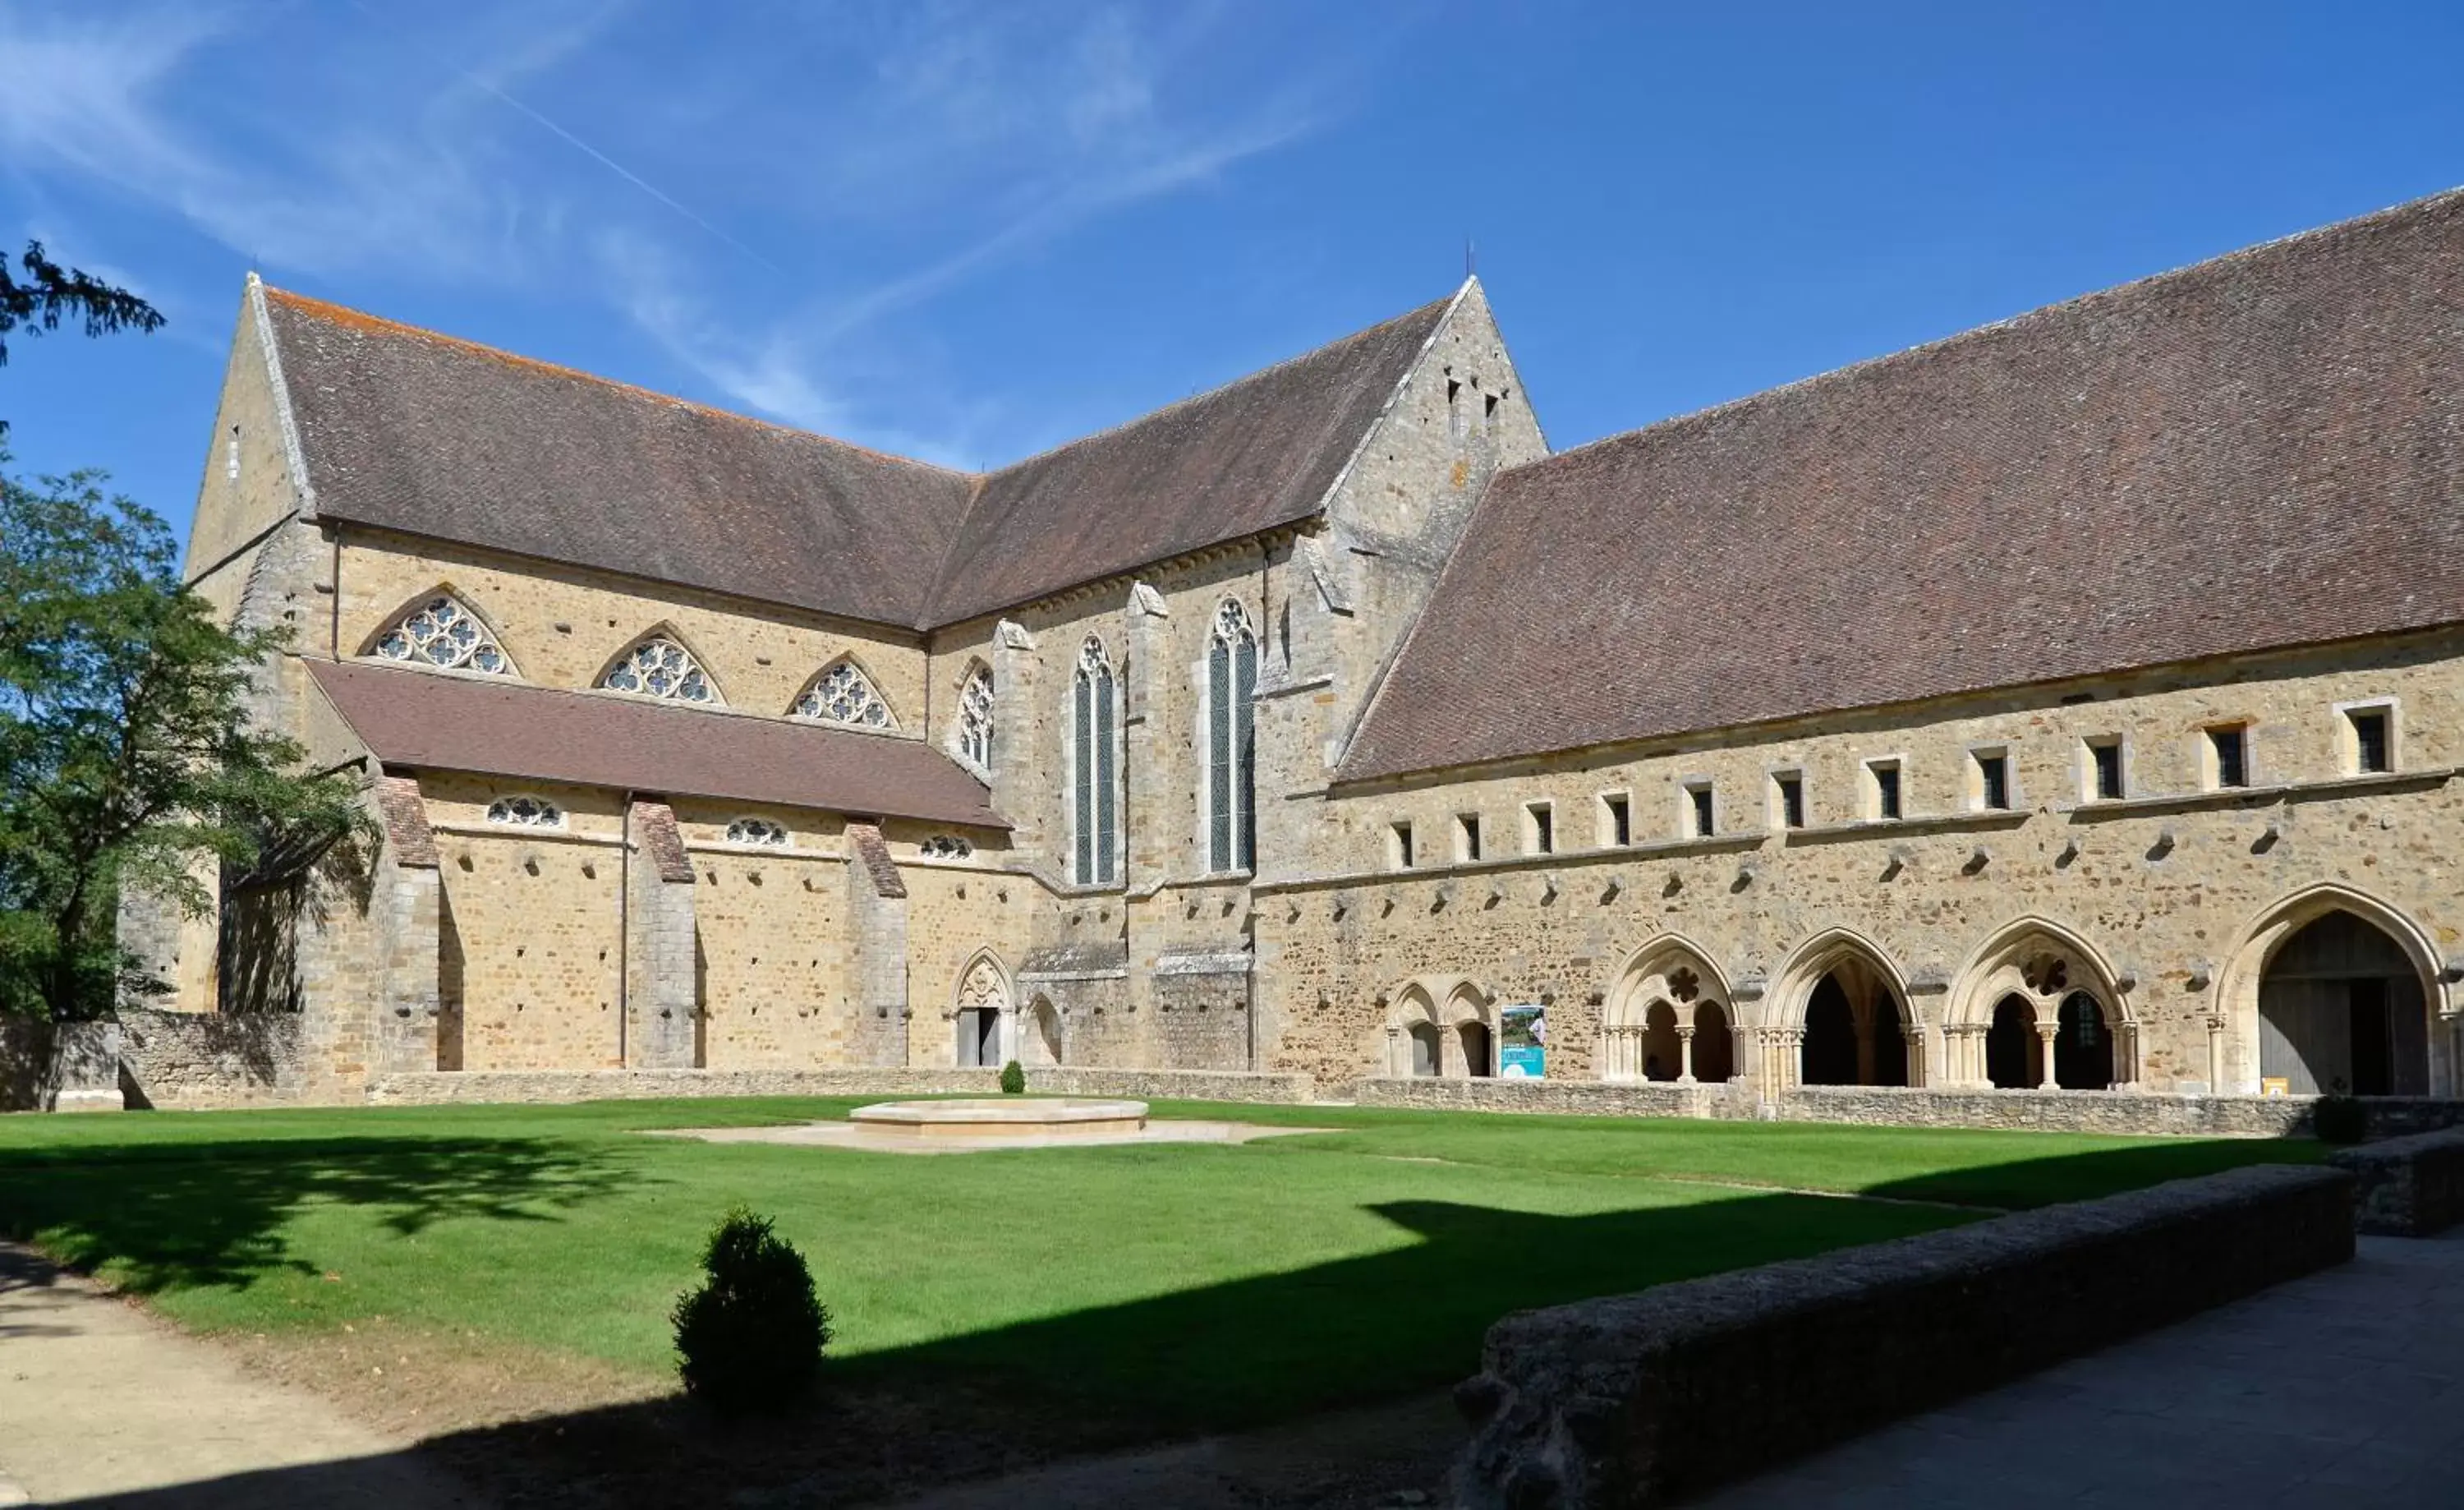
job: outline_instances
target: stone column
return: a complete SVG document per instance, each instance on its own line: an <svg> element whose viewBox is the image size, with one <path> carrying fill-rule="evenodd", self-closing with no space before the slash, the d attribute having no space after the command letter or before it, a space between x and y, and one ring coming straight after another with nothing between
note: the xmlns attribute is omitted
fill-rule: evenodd
<svg viewBox="0 0 2464 1510"><path fill-rule="evenodd" d="M2057 1089L2057 1085L2055 1070L2055 1043L2059 1031L2057 1025L2040 1024L2036 1025L2035 1031L2039 1039L2041 1055L2039 1089Z"/></svg>
<svg viewBox="0 0 2464 1510"><path fill-rule="evenodd" d="M1691 1085L1697 1083L1694 1069L1693 1044L1697 1029L1694 1025L1679 1025L1676 1030L1680 1044L1681 1057L1679 1083Z"/></svg>
<svg viewBox="0 0 2464 1510"><path fill-rule="evenodd" d="M1929 1083L1929 1066L1926 1062L1926 1035L1922 1026L1912 1025L1902 1030L1905 1046L1906 1083L1912 1087L1923 1087Z"/></svg>
<svg viewBox="0 0 2464 1510"><path fill-rule="evenodd" d="M1408 1065L1398 1059L1402 1031L1397 1027L1389 1025L1384 1031L1384 1057L1377 1069L1378 1075L1391 1077L1408 1072Z"/></svg>
<svg viewBox="0 0 2464 1510"><path fill-rule="evenodd" d="M671 811L666 803L635 800L627 812L626 843L633 849L627 869L627 929L626 1066L653 1069L694 1068L699 1058L698 979L693 873Z"/></svg>

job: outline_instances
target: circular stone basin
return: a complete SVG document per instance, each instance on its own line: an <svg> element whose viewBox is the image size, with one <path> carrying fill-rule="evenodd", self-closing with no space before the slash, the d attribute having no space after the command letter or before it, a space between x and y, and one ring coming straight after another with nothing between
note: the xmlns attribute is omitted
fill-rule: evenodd
<svg viewBox="0 0 2464 1510"><path fill-rule="evenodd" d="M848 1121L872 1131L921 1137L1014 1138L1027 1139L1092 1135L1133 1135L1145 1129L1148 1108L1144 1101L1070 1099L972 1099L873 1103L848 1112Z"/></svg>

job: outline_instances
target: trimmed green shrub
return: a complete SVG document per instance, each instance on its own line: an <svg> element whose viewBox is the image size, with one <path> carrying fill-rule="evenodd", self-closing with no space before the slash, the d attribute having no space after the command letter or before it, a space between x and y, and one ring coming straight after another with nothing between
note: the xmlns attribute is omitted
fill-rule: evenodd
<svg viewBox="0 0 2464 1510"><path fill-rule="evenodd" d="M1006 1095L1022 1095L1025 1089L1025 1078L1023 1067L1018 1060L1012 1059L1003 1065L1000 1073L1000 1090Z"/></svg>
<svg viewBox="0 0 2464 1510"><path fill-rule="evenodd" d="M2344 1094L2340 1090L2320 1097L2313 1108L2313 1131L2321 1142L2348 1144L2362 1142L2366 1134L2366 1109L2358 1098Z"/></svg>
<svg viewBox="0 0 2464 1510"><path fill-rule="evenodd" d="M681 1379L688 1393L731 1415L784 1406L811 1386L832 1332L827 1312L818 1299L806 1262L790 1243L775 1234L772 1222L740 1206L731 1210L712 1232L703 1260L704 1283L680 1297L671 1314Z"/></svg>

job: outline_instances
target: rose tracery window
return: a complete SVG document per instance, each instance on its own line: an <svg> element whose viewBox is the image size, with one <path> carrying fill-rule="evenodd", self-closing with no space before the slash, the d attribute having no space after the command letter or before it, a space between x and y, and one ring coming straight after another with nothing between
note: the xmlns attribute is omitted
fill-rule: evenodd
<svg viewBox="0 0 2464 1510"><path fill-rule="evenodd" d="M787 832L782 825L771 820L758 817L745 817L731 822L725 833L726 842L778 848L786 848L790 840Z"/></svg>
<svg viewBox="0 0 2464 1510"><path fill-rule="evenodd" d="M642 641L606 672L600 684L605 689L644 696L699 703L715 703L719 699L708 677L685 649L671 638L657 636Z"/></svg>
<svg viewBox="0 0 2464 1510"><path fill-rule="evenodd" d="M564 814L557 805L544 799L525 794L500 798L491 803L486 812L487 822L497 825L545 829L561 829L564 825Z"/></svg>
<svg viewBox="0 0 2464 1510"><path fill-rule="evenodd" d="M793 711L797 717L874 728L895 728L895 722L889 708L863 672L851 661L843 660L826 669L800 698Z"/></svg>
<svg viewBox="0 0 2464 1510"><path fill-rule="evenodd" d="M379 638L374 647L375 654L385 658L447 668L463 668L492 675L510 674L512 667L500 646L469 610L449 594L440 594L422 603Z"/></svg>
<svg viewBox="0 0 2464 1510"><path fill-rule="evenodd" d="M967 858L973 852L972 844L963 837L947 834L935 834L923 841L919 847L920 853L926 857L949 859Z"/></svg>
<svg viewBox="0 0 2464 1510"><path fill-rule="evenodd" d="M982 773L990 774L994 735L994 682L990 668L978 665L961 687L954 741L954 752Z"/></svg>

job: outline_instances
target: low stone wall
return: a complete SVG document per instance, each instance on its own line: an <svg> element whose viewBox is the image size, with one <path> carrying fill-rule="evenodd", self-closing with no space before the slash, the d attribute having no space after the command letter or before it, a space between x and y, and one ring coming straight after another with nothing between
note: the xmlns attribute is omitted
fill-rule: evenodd
<svg viewBox="0 0 2464 1510"><path fill-rule="evenodd" d="M2258 1166L1617 1297L1511 1315L1489 1329L1481 1373L1456 1391L1475 1434L1456 1471L1457 1503L1466 1510L1555 1510L1663 1504L1908 1414L2350 1258L2352 1176L2326 1167Z"/></svg>
<svg viewBox="0 0 2464 1510"><path fill-rule="evenodd" d="M130 1108L207 1108L332 1099L330 1089L313 1083L305 1068L306 1019L298 1012L195 1013L122 1008L116 1025L119 1087Z"/></svg>
<svg viewBox="0 0 2464 1510"><path fill-rule="evenodd" d="M118 1110L124 1104L120 1081L121 1030L115 1022L55 1023L22 1018L0 1019L0 1111L41 1110L50 1111Z"/></svg>
<svg viewBox="0 0 2464 1510"><path fill-rule="evenodd" d="M2409 1136L2345 1149L2332 1155L2329 1163L2351 1173L2356 1178L2355 1221L2361 1232L2415 1237L2431 1235L2464 1220L2464 1131L2440 1131Z"/></svg>
<svg viewBox="0 0 2464 1510"><path fill-rule="evenodd" d="M851 1096L998 1095L999 1071L994 1069L883 1068L744 1070L466 1071L404 1073L371 1077L366 1099L382 1105L505 1102L557 1103L617 1099L787 1096L840 1097ZM1309 1099L1310 1083L1306 1076L1212 1072L1050 1067L1026 1071L1029 1091L1055 1095L1294 1102Z"/></svg>
<svg viewBox="0 0 2464 1510"><path fill-rule="evenodd" d="M1756 1103L1749 1090L1739 1083L1683 1085L1665 1081L1622 1082L1503 1078L1450 1078L1416 1077L1365 1078L1356 1084L1353 1095L1360 1105L1432 1110L1671 1118L1753 1118Z"/></svg>

